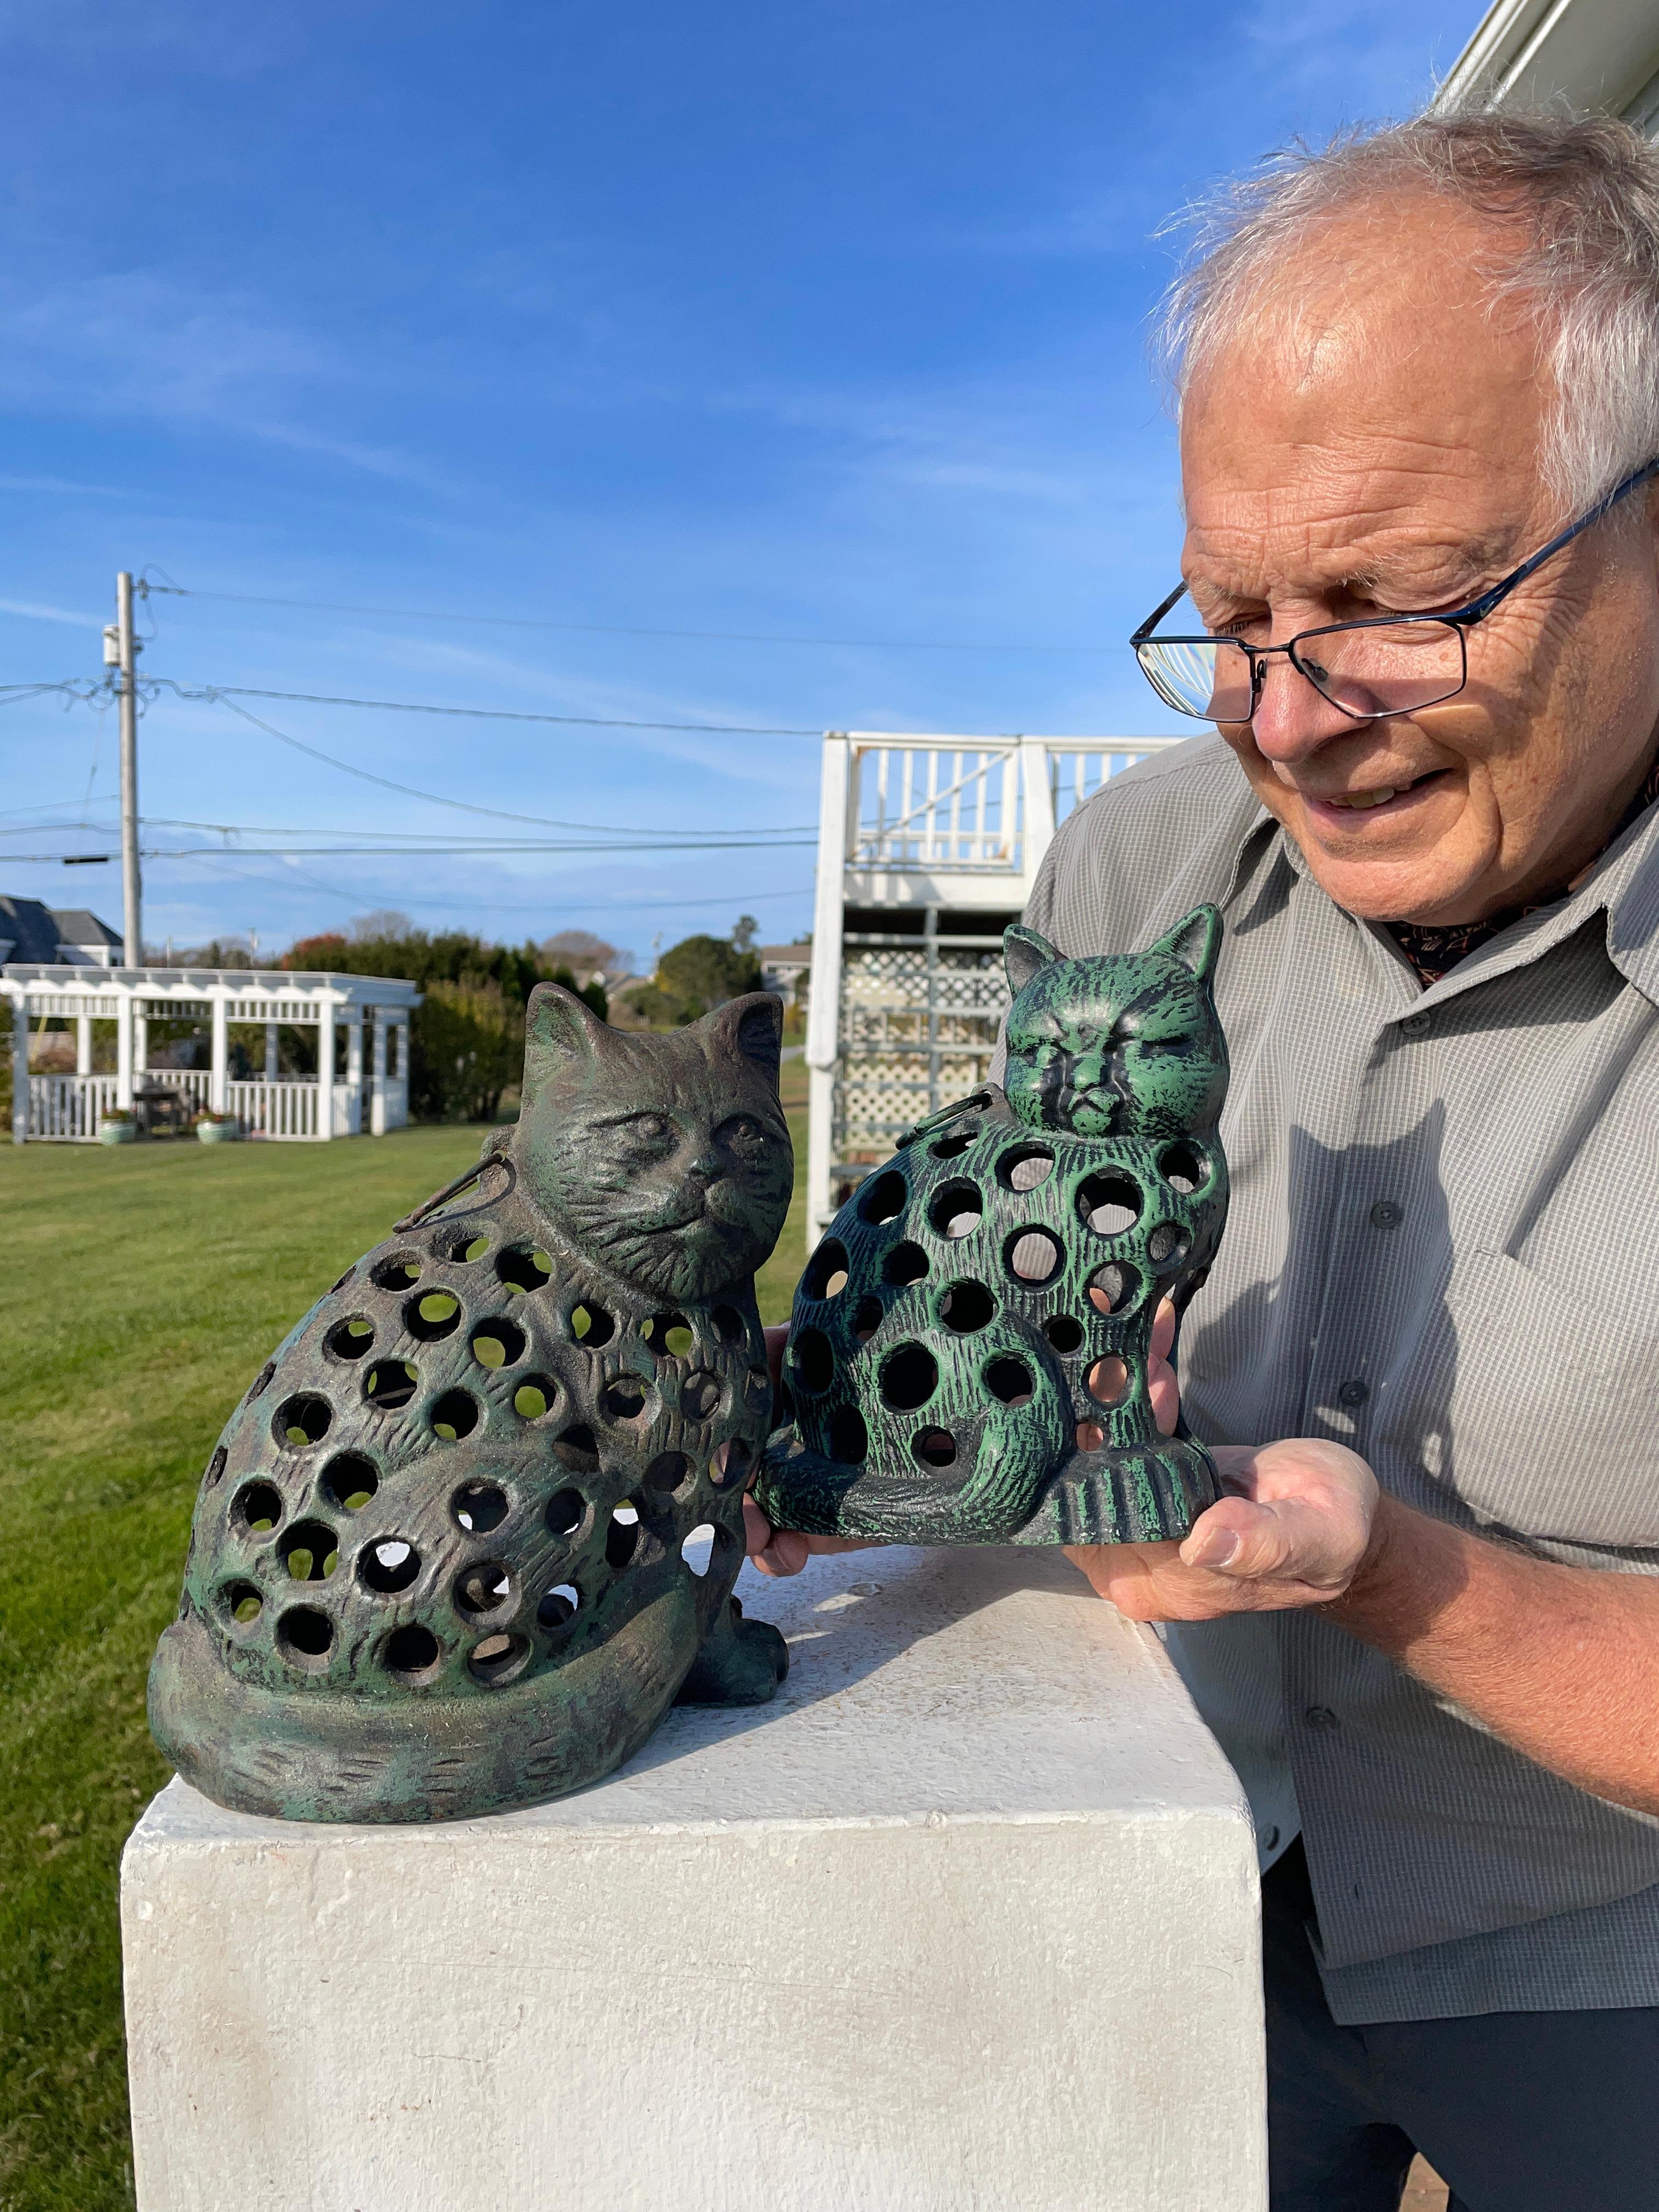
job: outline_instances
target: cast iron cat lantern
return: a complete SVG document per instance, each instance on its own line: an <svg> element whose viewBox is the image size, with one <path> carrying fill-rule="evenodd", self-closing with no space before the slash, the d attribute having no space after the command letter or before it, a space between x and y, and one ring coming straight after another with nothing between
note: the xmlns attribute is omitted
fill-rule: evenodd
<svg viewBox="0 0 1659 2212"><path fill-rule="evenodd" d="M787 1646L772 1626L744 1620L731 1591L744 1556L742 1492L770 1421L772 1395L752 1280L785 1222L793 1176L790 1139L777 1095L781 1007L775 996L750 994L667 1036L611 1030L568 992L544 984L530 998L522 1116L471 1172L408 1218L306 1316L260 1372L213 1454L198 1498L180 1617L162 1635L149 1678L152 1729L180 1774L221 1803L250 1812L325 1821L446 1820L544 1802L599 1778L643 1743L672 1701L756 1703L770 1698L787 1666Z"/></svg>
<svg viewBox="0 0 1659 2212"><path fill-rule="evenodd" d="M1181 1310L1201 1283L1222 1236L1228 1197L1227 1168L1216 1128L1229 1077L1225 1046L1211 990L1221 917L1200 906L1143 954L1063 960L1037 933L1017 925L1004 938L1011 988L1005 1091L990 1085L910 1132L895 1158L860 1183L810 1261L795 1302L784 1372L794 1421L768 1445L755 1495L775 1526L921 1544L1138 1541L1180 1537L1218 1493L1213 1462L1195 1439L1158 1433L1146 1396L1146 1368L1153 1314L1166 1297Z"/></svg>

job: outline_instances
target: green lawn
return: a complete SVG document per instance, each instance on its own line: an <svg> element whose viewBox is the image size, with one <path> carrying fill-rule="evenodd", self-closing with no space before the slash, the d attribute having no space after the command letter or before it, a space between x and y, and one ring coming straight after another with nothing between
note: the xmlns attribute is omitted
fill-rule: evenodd
<svg viewBox="0 0 1659 2212"><path fill-rule="evenodd" d="M167 1777L144 1726L144 1685L150 1650L175 1606L197 1480L223 1421L263 1358L301 1313L405 1211L477 1157L478 1130L447 1127L319 1146L0 1146L0 1212L13 1222L0 1274L0 1765L9 1783L0 1806L0 2212L110 2212L131 2203L115 1891L119 1849L142 1805ZM784 1319L803 1255L799 1175L794 1210L760 1288L763 1317ZM804 1098L804 1072L786 1069L786 1097ZM791 1111L799 1164L805 1154L805 1113Z"/></svg>

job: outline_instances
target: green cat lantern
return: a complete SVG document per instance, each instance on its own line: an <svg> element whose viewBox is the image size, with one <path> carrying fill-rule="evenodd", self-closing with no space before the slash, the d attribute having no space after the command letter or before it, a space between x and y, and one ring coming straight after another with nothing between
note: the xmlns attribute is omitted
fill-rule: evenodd
<svg viewBox="0 0 1659 2212"><path fill-rule="evenodd" d="M1204 1279L1224 1226L1229 1179L1217 1128L1229 1066L1210 984L1222 933L1218 913L1201 906L1141 955L1063 960L1037 933L1016 925L1004 939L1012 1002L1005 1079L921 1124L847 1201L810 1261L795 1302L784 1369L793 1420L768 1444L755 1494L775 1526L920 1544L1121 1542L1179 1538L1218 1493L1214 1462L1195 1439L1158 1433L1147 1398L1146 1369L1153 1316L1165 1297L1181 1311Z"/></svg>
<svg viewBox="0 0 1659 2212"><path fill-rule="evenodd" d="M770 1421L772 1395L752 1279L782 1228L793 1177L790 1139L777 1094L781 1002L763 994L738 999L675 1035L630 1036L610 1029L570 994L544 984L530 998L521 1119L480 1162L343 1276L266 1363L223 1433L198 1493L179 1617L162 1635L149 1678L152 1730L179 1773L222 1805L301 1820L446 1820L546 1801L600 1778L643 1743L672 1700L752 1704L770 1698L787 1668L787 1650L775 1628L744 1620L731 1591L744 1555L742 1494Z"/></svg>

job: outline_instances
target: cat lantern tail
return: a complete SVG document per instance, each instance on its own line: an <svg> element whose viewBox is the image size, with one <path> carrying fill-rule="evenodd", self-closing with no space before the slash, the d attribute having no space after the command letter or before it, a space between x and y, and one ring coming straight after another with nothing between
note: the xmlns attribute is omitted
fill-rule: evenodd
<svg viewBox="0 0 1659 2212"><path fill-rule="evenodd" d="M261 1369L214 1450L198 1497L179 1615L163 1634L151 1670L149 1707L155 1739L182 1776L222 1805L313 1820L408 1821L459 1818L544 1802L599 1779L640 1747L673 1701L757 1703L772 1696L787 1666L778 1632L744 1619L731 1591L744 1555L742 1493L768 1427L772 1395L752 1279L783 1225L793 1170L777 1088L781 1002L755 994L667 1036L614 1031L568 992L544 984L531 996L521 1116L490 1139L477 1167L406 1218L307 1314Z"/></svg>
<svg viewBox="0 0 1659 2212"><path fill-rule="evenodd" d="M1227 1088L1228 1055L1211 988L1223 934L1219 913L1204 905L1138 954L1066 959L1038 932L1018 924L1004 938L1010 992L1004 1088L990 1084L921 1123L856 1188L810 1260L795 1301L784 1366L789 1423L769 1441L754 1494L775 1527L914 1543L1148 1541L1182 1537L1219 1491L1211 1455L1188 1435L1162 1436L1152 1416L1146 1381L1153 1316L1166 1297L1180 1314L1204 1280L1224 1227L1229 1179L1218 1125Z"/></svg>

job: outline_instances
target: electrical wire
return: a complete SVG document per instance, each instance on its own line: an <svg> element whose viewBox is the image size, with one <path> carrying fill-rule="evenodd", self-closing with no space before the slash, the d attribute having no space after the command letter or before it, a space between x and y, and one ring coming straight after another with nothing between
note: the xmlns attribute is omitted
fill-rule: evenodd
<svg viewBox="0 0 1659 2212"><path fill-rule="evenodd" d="M204 686L196 690L170 679L150 677L143 680L150 684L164 683L181 697L228 702L245 697L467 719L479 719L564 726L663 731L698 734L732 734L819 738L824 733L818 727L713 724L609 717L565 715L535 712L295 693L250 687Z"/></svg>

